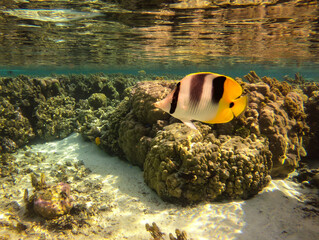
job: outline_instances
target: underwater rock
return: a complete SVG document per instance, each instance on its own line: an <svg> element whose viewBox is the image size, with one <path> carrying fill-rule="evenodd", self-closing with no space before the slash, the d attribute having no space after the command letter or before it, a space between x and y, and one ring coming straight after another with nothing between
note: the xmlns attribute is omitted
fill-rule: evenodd
<svg viewBox="0 0 319 240"><path fill-rule="evenodd" d="M14 106L10 103L8 99L1 97L0 98L0 152L14 152L20 147L24 145L28 142L35 137L32 127L28 119L25 117L23 115L20 108Z"/></svg>
<svg viewBox="0 0 319 240"><path fill-rule="evenodd" d="M101 93L95 93L91 95L88 99L89 104L93 109L97 109L101 107L106 106L107 102L107 96L106 98L105 94Z"/></svg>
<svg viewBox="0 0 319 240"><path fill-rule="evenodd" d="M61 139L66 137L73 132L74 132L75 128L76 113L75 110L75 99L71 97L59 96L55 97L51 97L46 101L40 103L37 108L35 115L37 120L36 129L37 135L41 138L47 140Z"/></svg>
<svg viewBox="0 0 319 240"><path fill-rule="evenodd" d="M303 183L307 186L312 187L319 188L319 168L311 168L306 164L303 163L302 166L297 169L297 171L298 175L294 176L293 178L297 180L298 182Z"/></svg>
<svg viewBox="0 0 319 240"><path fill-rule="evenodd" d="M77 109L77 120L78 130L84 138L96 143L96 138L99 138L99 147L100 147L110 154L114 154L120 157L124 156L123 150L119 146L119 130L121 123L125 118L129 110L128 103L129 105L128 98L124 98L120 103L119 101L116 107L109 106L105 107L101 107L95 110L90 107L87 100L80 100L79 104L80 108Z"/></svg>
<svg viewBox="0 0 319 240"><path fill-rule="evenodd" d="M59 183L55 185L50 186L45 183L45 178L43 174L41 175L41 179L39 182L33 174L31 175L32 185L34 188L34 192L32 196L28 197L28 190L25 191L24 199L27 205L27 210L32 211L46 219L52 219L69 213L73 206L73 199L70 195L70 185L66 183Z"/></svg>
<svg viewBox="0 0 319 240"><path fill-rule="evenodd" d="M147 154L144 166L144 177L145 181L162 199L174 202L183 203L190 203L204 201L210 201L226 199L247 198L256 194L269 183L272 163L267 141L261 137L253 135L249 138L244 139L238 136L233 137L222 135L216 138L214 134L209 132L209 127L204 125L199 132L190 128L183 124L179 123L175 123L165 127L152 139L150 151Z"/></svg>

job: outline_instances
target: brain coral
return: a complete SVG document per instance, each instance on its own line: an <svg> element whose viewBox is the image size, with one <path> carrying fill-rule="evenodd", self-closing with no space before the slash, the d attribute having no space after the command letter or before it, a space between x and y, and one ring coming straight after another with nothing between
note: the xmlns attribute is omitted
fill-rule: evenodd
<svg viewBox="0 0 319 240"><path fill-rule="evenodd" d="M147 154L144 166L144 178L146 183L163 199L175 202L186 203L197 202L205 200L219 200L224 199L247 198L257 193L270 181L271 159L271 154L268 149L268 143L264 138L253 135L249 138L244 139L238 136L234 137L222 135L217 138L213 133L208 133L209 127L205 125L201 127L201 133L186 126L180 123L176 123L165 127L152 139L150 150Z"/></svg>

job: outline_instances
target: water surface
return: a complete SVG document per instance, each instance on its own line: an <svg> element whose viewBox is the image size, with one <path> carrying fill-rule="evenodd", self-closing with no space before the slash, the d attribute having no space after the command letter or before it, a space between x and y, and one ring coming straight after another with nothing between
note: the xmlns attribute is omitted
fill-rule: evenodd
<svg viewBox="0 0 319 240"><path fill-rule="evenodd" d="M231 1L215 1L216 5L204 0L196 1L104 1L100 0L94 1L87 0L79 1L25 1L4 1L0 7L0 58L1 74L30 73L65 72L125 71L136 72L142 69L155 72L175 72L186 73L191 71L206 70L241 75L250 70L257 70L262 75L284 75L300 72L307 77L314 78L318 75L319 63L319 16L317 1Z"/></svg>

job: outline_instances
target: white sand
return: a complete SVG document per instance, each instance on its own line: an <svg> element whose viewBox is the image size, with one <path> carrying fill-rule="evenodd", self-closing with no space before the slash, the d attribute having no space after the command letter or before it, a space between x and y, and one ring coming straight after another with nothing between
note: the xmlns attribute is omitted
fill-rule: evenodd
<svg viewBox="0 0 319 240"><path fill-rule="evenodd" d="M147 187L143 180L143 174L140 169L115 157L111 157L92 143L86 142L76 133L63 140L41 144L32 145L32 152L42 152L55 157L49 158L51 162L46 164L57 164L58 162L83 160L85 165L92 170L91 176L103 180L101 195L104 190L110 197L111 210L100 214L99 219L101 225L111 229L112 233L108 239L150 239L150 234L145 231L145 223L156 222L162 231L166 233L174 232L176 228L187 231L189 238L198 240L205 239L240 239L245 240L296 239L310 240L319 239L319 216L313 213L305 211L301 208L313 209L313 206L303 204L305 194L315 194L315 190L305 189L290 180L275 180L261 193L250 200L220 203L203 203L193 207L183 207L163 202L154 192ZM101 239L92 236L91 239Z"/></svg>

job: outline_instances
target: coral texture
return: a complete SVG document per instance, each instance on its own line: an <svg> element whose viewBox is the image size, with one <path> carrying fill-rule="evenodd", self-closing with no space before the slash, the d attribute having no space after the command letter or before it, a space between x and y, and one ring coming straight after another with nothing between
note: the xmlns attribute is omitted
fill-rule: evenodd
<svg viewBox="0 0 319 240"><path fill-rule="evenodd" d="M37 108L35 115L37 119L36 129L37 135L43 139L47 140L51 140L59 138L65 138L75 130L75 121L76 117L75 110L75 100L71 97L58 96L56 97L52 97L45 101L40 103Z"/></svg>
<svg viewBox="0 0 319 240"><path fill-rule="evenodd" d="M305 110L307 114L307 122L310 128L310 129L309 133L305 136L306 148L308 155L309 159L310 158L316 159L319 155L319 84L317 83L309 83L302 86L303 93L304 92L307 97L307 99L305 102Z"/></svg>
<svg viewBox="0 0 319 240"><path fill-rule="evenodd" d="M22 115L21 109L13 106L7 98L0 97L0 152L14 152L18 148L29 142L29 141L35 137L35 135L28 119Z"/></svg>
<svg viewBox="0 0 319 240"><path fill-rule="evenodd" d="M267 137L269 141L269 149L272 153L273 167L271 174L274 177L283 177L294 170L297 166L301 158L306 155L305 149L303 147L303 137L309 130L306 120L306 115L304 110L302 97L297 91L292 91L292 87L286 82L280 82L274 78L265 77L259 78L254 71L244 77L251 83L245 84L245 88L249 95L249 104L245 114L244 122L246 127L253 133L257 135L263 135Z"/></svg>
<svg viewBox="0 0 319 240"><path fill-rule="evenodd" d="M224 199L247 198L259 192L270 180L270 172L272 164L267 142L262 137L258 138L254 135L250 138L244 139L238 136L233 137L220 135L217 139L213 133L208 133L209 127L205 126L199 132L188 127L180 123L176 123L168 126L158 133L151 143L151 148L147 155L144 165L144 178L147 184L156 191L159 196L164 199L175 202L184 203L197 202L205 200L219 200Z"/></svg>

